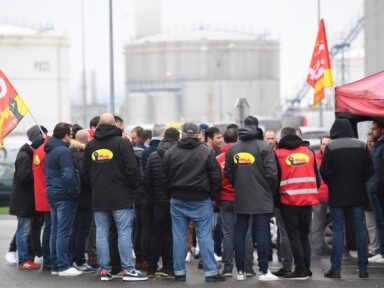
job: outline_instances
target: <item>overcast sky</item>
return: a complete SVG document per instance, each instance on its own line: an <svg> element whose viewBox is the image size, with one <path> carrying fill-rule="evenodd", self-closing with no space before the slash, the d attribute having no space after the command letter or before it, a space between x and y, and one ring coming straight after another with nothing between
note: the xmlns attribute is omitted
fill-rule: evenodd
<svg viewBox="0 0 384 288"><path fill-rule="evenodd" d="M217 23L235 24L252 26L261 32L267 31L272 38L281 40L281 79L282 97L293 96L305 80L317 32L317 0L177 0L163 0L163 26L168 27L176 25L206 21ZM81 84L80 80L81 70L81 0L0 0L0 24L4 17L28 21L43 22L51 22L57 30L63 32L70 38L71 48L70 52L71 76L71 99L81 99ZM108 102L109 96L108 4L109 0L83 0L85 5L85 19L86 61L87 71L96 70L98 95L99 101ZM117 100L122 101L124 94L124 70L123 45L133 37L134 0L114 0L114 13L115 67ZM329 46L334 45L341 32L353 23L358 12L363 13L363 0L321 0L321 15L325 20Z"/></svg>

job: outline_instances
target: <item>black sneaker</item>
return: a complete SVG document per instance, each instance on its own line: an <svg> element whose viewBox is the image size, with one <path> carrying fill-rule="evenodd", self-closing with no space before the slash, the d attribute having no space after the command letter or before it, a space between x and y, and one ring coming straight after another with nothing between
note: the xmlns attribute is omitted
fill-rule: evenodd
<svg viewBox="0 0 384 288"><path fill-rule="evenodd" d="M175 275L175 281L181 282L185 282L186 280L186 275Z"/></svg>
<svg viewBox="0 0 384 288"><path fill-rule="evenodd" d="M246 273L245 271L246 277L252 277L256 276L256 274L252 268L250 269L246 269Z"/></svg>
<svg viewBox="0 0 384 288"><path fill-rule="evenodd" d="M42 270L43 271L48 271L48 272L52 271L52 267L47 265L43 265Z"/></svg>
<svg viewBox="0 0 384 288"><path fill-rule="evenodd" d="M226 281L226 278L222 276L219 274L211 276L209 276L205 277L205 282L215 282Z"/></svg>
<svg viewBox="0 0 384 288"><path fill-rule="evenodd" d="M149 278L153 278L151 279L155 278L156 274L155 276L155 272L151 271L148 271L147 274L148 279Z"/></svg>
<svg viewBox="0 0 384 288"><path fill-rule="evenodd" d="M272 272L272 274L276 276L281 277L287 273L287 272L291 272L289 271L288 271L282 267L283 268L281 268L275 272Z"/></svg>
<svg viewBox="0 0 384 288"><path fill-rule="evenodd" d="M324 273L324 277L329 278L341 278L340 272L336 272L331 269L328 272Z"/></svg>
<svg viewBox="0 0 384 288"><path fill-rule="evenodd" d="M232 277L232 270L224 268L221 273L221 276L226 277Z"/></svg>
<svg viewBox="0 0 384 288"><path fill-rule="evenodd" d="M306 273L308 277L312 277L313 274L311 270L309 269L307 269Z"/></svg>
<svg viewBox="0 0 384 288"><path fill-rule="evenodd" d="M286 273L286 275L284 275L284 278L294 280L306 280L310 277L304 272L299 272L295 271L291 273Z"/></svg>
<svg viewBox="0 0 384 288"><path fill-rule="evenodd" d="M198 265L198 269L204 269L203 265L202 260L199 260Z"/></svg>
<svg viewBox="0 0 384 288"><path fill-rule="evenodd" d="M359 275L358 273L359 278L369 278L369 275L367 271L359 271Z"/></svg>
<svg viewBox="0 0 384 288"><path fill-rule="evenodd" d="M168 272L164 267L160 269L155 272L155 275L158 276L164 277L168 277Z"/></svg>

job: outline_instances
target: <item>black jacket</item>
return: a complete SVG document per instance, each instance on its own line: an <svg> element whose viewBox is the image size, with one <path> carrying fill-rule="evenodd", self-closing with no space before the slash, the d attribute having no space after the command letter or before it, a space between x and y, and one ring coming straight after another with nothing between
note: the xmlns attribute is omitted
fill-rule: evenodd
<svg viewBox="0 0 384 288"><path fill-rule="evenodd" d="M114 126L105 124L101 124L95 131L94 138L86 147L84 157L84 173L85 177L92 187L92 206L94 211L116 210L129 208L133 208L133 191L136 185L137 169L137 164L132 145L121 137L122 133L121 130Z"/></svg>
<svg viewBox="0 0 384 288"><path fill-rule="evenodd" d="M176 144L176 141L169 139L163 139L157 147L157 152L152 153L148 158L144 176L144 186L148 196L148 202L152 205L169 206L169 196L164 190L161 177L162 173L163 165L163 157L166 151L174 145Z"/></svg>
<svg viewBox="0 0 384 288"><path fill-rule="evenodd" d="M359 140L355 139L355 135L348 120L344 119L336 119L330 131L331 141L326 147L323 156L322 163L320 169L321 175L324 181L328 185L329 191L329 206L365 206L366 196L365 184L369 178L373 175L373 165L370 153L365 143Z"/></svg>
<svg viewBox="0 0 384 288"><path fill-rule="evenodd" d="M181 200L188 201L203 201L210 198L216 200L221 190L221 171L216 159L213 151L208 146L193 138L182 139L175 145L166 151L163 158L163 162L164 168L162 172L162 181L165 190L169 192L171 197Z"/></svg>
<svg viewBox="0 0 384 288"><path fill-rule="evenodd" d="M29 144L24 144L20 149L17 155L15 163L15 168L13 180L12 192L10 202L10 214L15 216L29 218L34 216L35 212L34 190L34 186L32 170L32 166L33 152Z"/></svg>
<svg viewBox="0 0 384 288"><path fill-rule="evenodd" d="M80 194L78 200L78 210L91 210L92 208L92 190L90 185L86 180L85 178L83 166L84 162L84 151L82 150L72 150L74 157L79 172L80 178Z"/></svg>
<svg viewBox="0 0 384 288"><path fill-rule="evenodd" d="M276 160L273 152L271 146L264 141L260 140L260 132L255 128L249 127L239 128L239 135L240 141L232 145L227 151L226 156L224 172L226 177L228 178L235 189L235 194L234 209L236 213L243 214L258 214L273 213L274 209L273 198L273 193L277 188L277 171Z"/></svg>

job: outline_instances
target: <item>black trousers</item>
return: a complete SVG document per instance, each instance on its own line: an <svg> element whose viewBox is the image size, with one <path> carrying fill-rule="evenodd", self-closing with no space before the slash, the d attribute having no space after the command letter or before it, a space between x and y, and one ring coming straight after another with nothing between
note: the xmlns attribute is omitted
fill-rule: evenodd
<svg viewBox="0 0 384 288"><path fill-rule="evenodd" d="M306 273L310 268L310 263L311 251L309 237L312 215L312 206L292 206L282 205L281 210L287 232L289 238L294 259L296 273Z"/></svg>

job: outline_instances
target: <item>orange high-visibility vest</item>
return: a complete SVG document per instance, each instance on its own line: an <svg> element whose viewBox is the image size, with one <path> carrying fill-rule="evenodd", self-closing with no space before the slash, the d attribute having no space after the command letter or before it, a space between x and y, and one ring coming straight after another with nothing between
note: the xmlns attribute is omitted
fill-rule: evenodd
<svg viewBox="0 0 384 288"><path fill-rule="evenodd" d="M318 190L316 185L315 158L314 153L306 146L300 146L294 149L278 149L275 151L281 170L281 179L279 187L280 199L281 203L285 205L296 206L302 206L315 205L319 204Z"/></svg>

